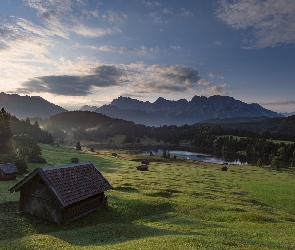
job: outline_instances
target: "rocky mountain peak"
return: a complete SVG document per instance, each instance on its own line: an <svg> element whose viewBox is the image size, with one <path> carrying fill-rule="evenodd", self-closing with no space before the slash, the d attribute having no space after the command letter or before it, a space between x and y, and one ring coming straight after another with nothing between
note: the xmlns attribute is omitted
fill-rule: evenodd
<svg viewBox="0 0 295 250"><path fill-rule="evenodd" d="M161 96L153 103L140 101L129 97L120 97L112 101L111 106L115 107L120 110L128 111L129 113L124 112L125 116L124 117L120 116L120 112L112 110L113 114L116 112L116 116L112 116L114 117L129 120L136 122L144 120L146 125L175 125L192 124L206 119L215 118L251 117L259 117L263 116L270 117L279 117L283 116L270 110L265 109L258 104L248 104L228 96L215 95L210 97L200 96L194 96L191 101L181 99L177 101L167 100ZM110 109L103 108L103 110L98 109L97 112L104 112L107 116Z"/></svg>

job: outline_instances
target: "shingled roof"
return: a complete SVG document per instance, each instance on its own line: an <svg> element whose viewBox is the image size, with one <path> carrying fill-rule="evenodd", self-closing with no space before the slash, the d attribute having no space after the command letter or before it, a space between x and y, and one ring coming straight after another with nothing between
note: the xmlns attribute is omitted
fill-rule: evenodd
<svg viewBox="0 0 295 250"><path fill-rule="evenodd" d="M17 173L19 172L17 168L14 163L8 163L4 164L0 164L0 168L4 173L9 174L13 173Z"/></svg>
<svg viewBox="0 0 295 250"><path fill-rule="evenodd" d="M54 167L48 168L37 168L29 175L9 190L11 193L16 191L20 191L25 183L38 174L43 179L45 183L53 192L62 205L64 207L86 199L93 196L108 190L113 189L112 185L111 185L94 165L93 163L89 162L82 163L78 163L65 166Z"/></svg>

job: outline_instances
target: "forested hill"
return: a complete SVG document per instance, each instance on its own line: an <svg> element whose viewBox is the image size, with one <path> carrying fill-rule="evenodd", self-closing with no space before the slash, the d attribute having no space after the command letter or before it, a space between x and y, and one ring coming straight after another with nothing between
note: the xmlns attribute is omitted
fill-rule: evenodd
<svg viewBox="0 0 295 250"><path fill-rule="evenodd" d="M52 131L54 135L62 131L68 133L72 133L74 136L74 138L82 138L86 140L93 141L113 136L116 134L128 134L132 131L135 131L142 128L144 125L137 125L133 122L121 119L111 118L105 115L94 112L88 111L70 111L54 115L47 119L40 121L40 124L45 127Z"/></svg>
<svg viewBox="0 0 295 250"><path fill-rule="evenodd" d="M9 113L13 116L15 116L20 119L24 119L28 117L30 118L35 117L40 117L44 118L49 117L52 115L67 111L67 110L59 106L49 102L42 98L38 96L21 96L16 94L12 94L12 95L1 92L0 95L0 108L3 108Z"/></svg>
<svg viewBox="0 0 295 250"><path fill-rule="evenodd" d="M274 133L278 133L287 135L295 138L295 115L292 116L279 118L268 118L264 117L258 118L253 118L253 120L246 119L214 119L201 122L195 125L210 125L217 124L224 128L245 130L258 132L263 131L268 131Z"/></svg>
<svg viewBox="0 0 295 250"><path fill-rule="evenodd" d="M51 116L49 119L44 120L47 124L51 124L60 127L61 129L68 130L80 128L84 128L89 130L99 127L99 126L104 127L115 126L119 124L122 125L127 126L133 124L134 124L134 122L124 121L126 120L120 119L112 118L105 115L94 112L88 111L68 111L70 112L65 112Z"/></svg>
<svg viewBox="0 0 295 250"><path fill-rule="evenodd" d="M35 121L33 125L28 118L25 120L20 120L14 116L11 116L10 119L11 130L13 135L19 135L26 134L34 138L37 142L49 144L53 142L53 138L51 134L47 131L41 129L37 121Z"/></svg>

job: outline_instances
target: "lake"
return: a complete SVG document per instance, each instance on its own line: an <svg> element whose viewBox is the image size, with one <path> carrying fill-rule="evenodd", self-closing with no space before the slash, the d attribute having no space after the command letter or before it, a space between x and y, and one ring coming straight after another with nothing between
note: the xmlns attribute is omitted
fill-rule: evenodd
<svg viewBox="0 0 295 250"><path fill-rule="evenodd" d="M255 164L256 166L256 160L252 158L250 159L245 156L241 156L236 154L232 154L221 152L206 151L204 152L198 152L179 150L173 150L175 149L170 150L164 149L167 150L165 151L170 153L170 154L171 159L173 156L182 157L188 159L219 164L227 163L233 165L233 164L240 165L246 165ZM150 155L150 151L151 152L155 155L163 155L163 149L152 149L154 150L146 151L142 151L141 154L144 155Z"/></svg>

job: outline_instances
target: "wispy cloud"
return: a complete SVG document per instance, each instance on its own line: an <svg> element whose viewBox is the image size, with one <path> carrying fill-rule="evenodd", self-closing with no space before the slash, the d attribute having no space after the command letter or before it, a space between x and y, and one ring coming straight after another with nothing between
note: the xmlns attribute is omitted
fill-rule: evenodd
<svg viewBox="0 0 295 250"><path fill-rule="evenodd" d="M161 24L162 26L163 22L160 16L157 12L151 12L150 14L149 12L149 17L152 19L153 23L157 24Z"/></svg>
<svg viewBox="0 0 295 250"><path fill-rule="evenodd" d="M102 15L102 19L105 20L106 20L111 24L121 24L125 22L127 18L128 18L126 14L122 13L115 12L114 10L109 10L104 14Z"/></svg>
<svg viewBox="0 0 295 250"><path fill-rule="evenodd" d="M69 38L71 33L75 33L82 36L89 37L99 37L116 33L121 32L117 27L104 29L105 28L100 28L87 26L84 22L80 15L89 16L89 14L92 14L92 18L98 16L98 10L94 10L86 12L83 8L80 12L81 15L74 14L73 9L81 5L81 1L75 2L77 1L66 0L62 1L56 0L47 1L37 0L24 0L25 5L30 8L35 10L40 21L43 27L50 31L52 35L54 35L65 38ZM110 12L108 15L110 22L118 22L119 18L118 14L114 12ZM120 20L123 21L122 17Z"/></svg>
<svg viewBox="0 0 295 250"><path fill-rule="evenodd" d="M220 41L214 41L214 45L218 46L222 46L222 42Z"/></svg>
<svg viewBox="0 0 295 250"><path fill-rule="evenodd" d="M170 48L174 50L180 50L182 48L180 46L176 45L171 45Z"/></svg>
<svg viewBox="0 0 295 250"><path fill-rule="evenodd" d="M162 4L156 1L155 2L149 1L142 1L143 4L148 7L158 7L162 6Z"/></svg>
<svg viewBox="0 0 295 250"><path fill-rule="evenodd" d="M140 48L128 48L123 46L119 48L116 48L112 46L103 45L105 46L100 46L98 49L102 51L112 52L116 52L122 54L127 53L131 53L129 52L135 53L139 55L144 55L148 54L147 50L145 46L141 46Z"/></svg>
<svg viewBox="0 0 295 250"><path fill-rule="evenodd" d="M293 105L295 104L295 100L277 100L273 101L264 103L261 103L261 105L265 105L278 106L282 106Z"/></svg>
<svg viewBox="0 0 295 250"><path fill-rule="evenodd" d="M209 90L211 93L221 95L225 95L229 94L228 88L229 88L228 84L224 83L225 84L218 84L220 85L210 87Z"/></svg>
<svg viewBox="0 0 295 250"><path fill-rule="evenodd" d="M223 0L219 0L219 7L216 12L218 18L233 28L239 30L244 30L246 35L245 41L248 45L244 48L251 49L256 49L268 47L273 47L283 43L288 44L295 44L295 2L288 0L279 0L281 1L273 0L237 0L233 1Z"/></svg>
<svg viewBox="0 0 295 250"><path fill-rule="evenodd" d="M165 14L172 14L173 12L173 8L167 8L169 7L165 8L164 8L162 12Z"/></svg>
<svg viewBox="0 0 295 250"><path fill-rule="evenodd" d="M210 72L206 74L211 78L214 78L216 76Z"/></svg>
<svg viewBox="0 0 295 250"><path fill-rule="evenodd" d="M183 17L193 17L194 16L193 12L190 11L183 8L181 8L179 15Z"/></svg>

